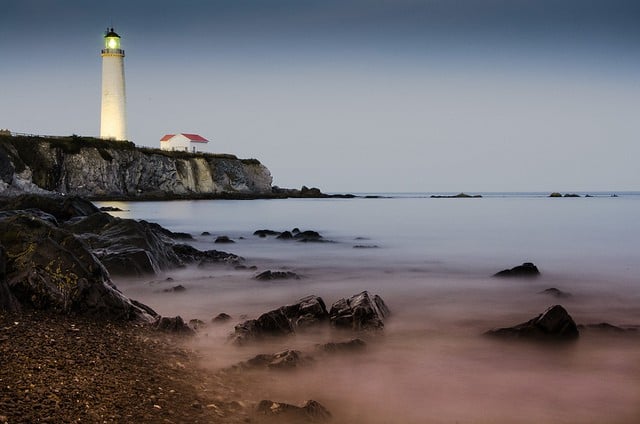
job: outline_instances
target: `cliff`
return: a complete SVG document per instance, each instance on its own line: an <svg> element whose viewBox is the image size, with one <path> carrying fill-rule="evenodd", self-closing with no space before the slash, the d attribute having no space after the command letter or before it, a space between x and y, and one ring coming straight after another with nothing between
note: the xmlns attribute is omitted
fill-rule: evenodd
<svg viewBox="0 0 640 424"><path fill-rule="evenodd" d="M246 197L270 196L271 192L272 177L268 169L255 159L239 159L231 155L161 151L157 149L139 148L128 142L118 142L85 137L47 138L31 136L14 136L0 135L0 194L54 192L85 196L95 199L120 198L169 198Z"/></svg>

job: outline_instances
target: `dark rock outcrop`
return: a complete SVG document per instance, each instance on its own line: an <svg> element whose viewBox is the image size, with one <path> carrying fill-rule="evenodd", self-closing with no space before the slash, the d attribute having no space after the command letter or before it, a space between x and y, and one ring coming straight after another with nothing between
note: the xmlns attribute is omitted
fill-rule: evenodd
<svg viewBox="0 0 640 424"><path fill-rule="evenodd" d="M349 298L344 298L337 301L331 306L330 313L330 321L333 326L337 328L351 329L357 331L382 329L384 326L384 320L389 316L390 312L388 308L380 296L377 295L371 296L366 290Z"/></svg>
<svg viewBox="0 0 640 424"><path fill-rule="evenodd" d="M262 229L264 230L256 230L253 234L262 238L269 236L276 236L280 234L280 232L272 230L266 229Z"/></svg>
<svg viewBox="0 0 640 424"><path fill-rule="evenodd" d="M326 408L316 401L310 400L306 401L301 407L285 403L280 403L269 400L261 400L256 409L256 413L262 417L271 419L269 422L277 423L275 422L300 423L311 423L326 422L332 419L332 415Z"/></svg>
<svg viewBox="0 0 640 424"><path fill-rule="evenodd" d="M213 318L212 317L212 322L215 323L221 323L229 321L231 318L231 316L225 313L221 313L219 314Z"/></svg>
<svg viewBox="0 0 640 424"><path fill-rule="evenodd" d="M284 231L276 237L277 239L284 240L289 240L294 238L293 234L292 233L288 231Z"/></svg>
<svg viewBox="0 0 640 424"><path fill-rule="evenodd" d="M314 360L310 357L305 355L301 352L297 350L288 349L274 354L260 354L248 360L233 366L232 369L237 370L245 370L249 369L254 370L260 369L281 370L291 370L311 365Z"/></svg>
<svg viewBox="0 0 640 424"><path fill-rule="evenodd" d="M320 352L332 354L337 353L352 353L361 352L366 349L366 343L361 339L357 338L344 342L332 342L321 344L316 345L316 350Z"/></svg>
<svg viewBox="0 0 640 424"><path fill-rule="evenodd" d="M537 317L516 326L491 330L485 333L486 335L507 338L527 339L536 340L547 340L566 341L578 339L579 333L578 329L573 319L561 305L556 305L551 307Z"/></svg>
<svg viewBox="0 0 640 424"><path fill-rule="evenodd" d="M581 330L585 329L588 330L594 330L607 333L614 334L627 334L632 333L634 334L638 332L638 327L621 327L610 324L611 323L601 322L603 323L591 324L584 324L578 325L578 329Z"/></svg>
<svg viewBox="0 0 640 424"><path fill-rule="evenodd" d="M302 231L295 234L294 237L295 240L300 241L306 242L313 241L319 241L323 238L322 237L317 231L309 230L305 230L307 231Z"/></svg>
<svg viewBox="0 0 640 424"><path fill-rule="evenodd" d="M75 313L99 316L109 319L137 319L150 320L149 316L145 310L135 305L118 291L112 283L106 270L83 241L67 230L58 227L33 215L21 214L0 219L0 244L4 245L7 252L6 275L6 283L14 297L21 305L39 309L51 309L65 313Z"/></svg>
<svg viewBox="0 0 640 424"><path fill-rule="evenodd" d="M510 269L506 269L498 272L493 276L495 277L536 277L540 275L538 268L531 262L525 262L523 264Z"/></svg>
<svg viewBox="0 0 640 424"><path fill-rule="evenodd" d="M161 331L170 333L174 333L188 335L193 335L194 333L193 329L188 326L180 316L174 317L160 317L155 321L154 326L155 329Z"/></svg>
<svg viewBox="0 0 640 424"><path fill-rule="evenodd" d="M571 297L571 294L563 291L554 287L552 287L539 292L539 294L545 294L553 296L557 298L566 298Z"/></svg>
<svg viewBox="0 0 640 424"><path fill-rule="evenodd" d="M283 306L280 309L290 322L295 329L307 328L326 321L329 316L324 302L322 298L314 295L310 295L303 298L294 304Z"/></svg>
<svg viewBox="0 0 640 424"><path fill-rule="evenodd" d="M284 314L281 309L277 309L263 314L256 319L247 320L235 326L231 339L234 344L241 345L249 341L259 340L268 337L291 335L294 331L293 327L289 320Z"/></svg>
<svg viewBox="0 0 640 424"><path fill-rule="evenodd" d="M231 239L227 236L223 235L224 236L218 236L214 242L214 243L225 244L225 243L228 244L235 243L235 241Z"/></svg>
<svg viewBox="0 0 640 424"><path fill-rule="evenodd" d="M11 292L7 284L6 277L6 266L7 260L6 253L4 248L0 243L0 311L15 312L20 311L20 305L18 301Z"/></svg>
<svg viewBox="0 0 640 424"><path fill-rule="evenodd" d="M277 280L290 279L297 279L295 280L301 279L299 275L293 272L289 271L276 271L266 270L259 274L254 277L256 280L265 281Z"/></svg>
<svg viewBox="0 0 640 424"><path fill-rule="evenodd" d="M221 251L213 250L201 251L187 244L173 244L171 247L180 260L185 263L192 264L196 264L201 267L220 264L236 264L241 262L245 259L237 255Z"/></svg>
<svg viewBox="0 0 640 424"><path fill-rule="evenodd" d="M174 286L163 290L163 292L182 292L186 291L186 289L183 285L179 284L179 285Z"/></svg>
<svg viewBox="0 0 640 424"><path fill-rule="evenodd" d="M455 195L431 195L430 198L478 198L482 198L482 195L470 195L462 192Z"/></svg>

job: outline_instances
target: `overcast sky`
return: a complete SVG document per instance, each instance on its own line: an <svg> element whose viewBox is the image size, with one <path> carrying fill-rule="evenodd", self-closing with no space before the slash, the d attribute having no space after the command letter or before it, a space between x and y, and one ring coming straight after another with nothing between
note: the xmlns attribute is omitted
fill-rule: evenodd
<svg viewBox="0 0 640 424"><path fill-rule="evenodd" d="M286 187L317 186L326 191L553 191L640 190L640 1L603 0L348 0L108 1L0 0L0 127L26 133L98 135L99 129L102 36L109 25L121 35L125 58L129 138L138 145L157 146L164 133L197 132L211 141L206 149L260 159L272 172L275 184Z"/></svg>

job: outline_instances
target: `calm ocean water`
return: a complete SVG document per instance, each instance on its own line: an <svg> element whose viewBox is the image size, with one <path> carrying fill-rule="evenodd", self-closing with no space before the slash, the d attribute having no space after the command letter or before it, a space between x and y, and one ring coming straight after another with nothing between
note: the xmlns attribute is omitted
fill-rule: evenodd
<svg viewBox="0 0 640 424"><path fill-rule="evenodd" d="M478 422L485 423L581 423L602 422L633 423L640 422L640 364L638 360L640 337L583 332L577 344L557 349L530 345L502 343L481 337L490 328L519 324L560 301L578 323L607 323L640 327L640 193L589 193L596 197L549 199L546 193L511 193L485 194L479 199L430 199L427 194L411 193L376 199L302 199L241 201L99 202L126 210L113 215L156 222L174 231L189 232L195 237L193 244L200 249L217 249L239 254L259 270L237 270L232 267L178 269L158 277L114 281L124 293L152 306L162 314L207 320L223 311L235 317L228 326L210 327L193 344L204 355L204 365L214 371L259 353L295 348L308 352L316 342L335 340L336 334L322 332L240 349L226 344L226 338L242 315L253 317L312 293L322 296L328 304L366 289L382 295L394 314L385 326L384 337L371 339L368 353L355 359L339 358L289 376L263 376L261 382L239 390L238 401L265 398L296 403L312 398L326 405L341 422L353 424ZM295 227L319 231L328 243L302 243L252 236L256 229L290 230ZM535 280L507 280L491 278L492 273L532 260L543 274ZM290 269L302 275L303 279L261 283L251 277L263 269ZM539 293L550 286L572 293L568 299L558 299ZM233 244L213 244L217 235L226 235L237 241ZM180 283L188 289L182 293L166 293L162 290ZM377 248L357 249L354 245L369 245Z"/></svg>

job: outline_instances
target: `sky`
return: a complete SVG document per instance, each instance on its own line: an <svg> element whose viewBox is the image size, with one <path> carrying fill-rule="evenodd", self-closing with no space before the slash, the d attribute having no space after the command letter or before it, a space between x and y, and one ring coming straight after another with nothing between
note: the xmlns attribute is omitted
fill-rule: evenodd
<svg viewBox="0 0 640 424"><path fill-rule="evenodd" d="M205 150L258 159L271 170L275 185L285 187L316 186L327 192L455 192L640 190L640 8L638 0L249 0L176 1L0 0L0 127L23 133L62 135L98 135L100 122L101 58L104 30L112 25L121 36L125 57L128 132L131 142L157 148L164 133L198 133L211 141Z"/></svg>

